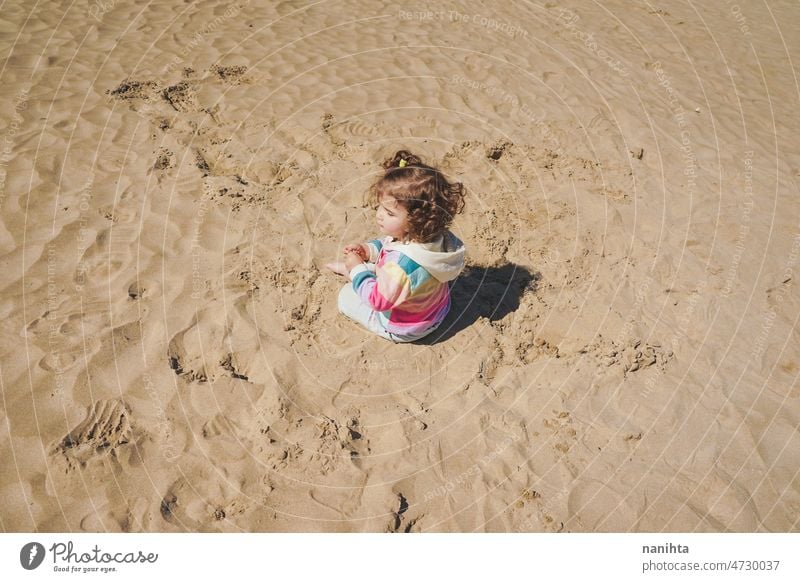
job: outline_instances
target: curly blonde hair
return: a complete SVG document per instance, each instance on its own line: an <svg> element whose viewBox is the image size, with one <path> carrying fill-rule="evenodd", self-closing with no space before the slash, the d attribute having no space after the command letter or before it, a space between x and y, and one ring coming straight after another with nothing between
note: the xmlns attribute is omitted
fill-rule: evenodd
<svg viewBox="0 0 800 582"><path fill-rule="evenodd" d="M382 163L385 173L369 189L368 203L376 209L382 196L391 196L408 212L409 237L418 242L430 242L434 240L448 228L457 214L463 211L465 202L465 192L463 184L459 182L449 182L439 170L423 163L419 157L406 150L398 150L392 158L388 158Z"/></svg>

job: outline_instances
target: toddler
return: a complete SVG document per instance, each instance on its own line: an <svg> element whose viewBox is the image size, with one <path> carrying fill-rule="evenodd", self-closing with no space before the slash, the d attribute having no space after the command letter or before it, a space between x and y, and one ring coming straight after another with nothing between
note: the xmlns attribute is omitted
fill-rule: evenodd
<svg viewBox="0 0 800 582"><path fill-rule="evenodd" d="M370 203L376 210L377 225L383 237L365 243L348 245L344 249L345 262L329 263L326 267L349 278L351 283L344 286L339 293L338 304L340 312L364 326L367 330L394 342L411 342L430 334L440 325L450 308L450 291L448 283L456 278L464 268L465 246L448 228L454 217L464 208L464 189L462 183L449 183L438 170L423 163L420 158L402 149L383 163L385 174L370 188Z"/></svg>

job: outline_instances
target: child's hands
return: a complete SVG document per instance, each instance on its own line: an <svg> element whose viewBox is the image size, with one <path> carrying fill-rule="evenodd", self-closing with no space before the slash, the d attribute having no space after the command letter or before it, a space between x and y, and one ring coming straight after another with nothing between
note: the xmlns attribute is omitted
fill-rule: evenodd
<svg viewBox="0 0 800 582"><path fill-rule="evenodd" d="M344 247L344 253L355 252L360 256L363 261L367 261L369 258L369 248L364 244L351 244Z"/></svg>
<svg viewBox="0 0 800 582"><path fill-rule="evenodd" d="M362 257L358 252L345 250L345 258L344 260L348 273L356 266L363 263L364 261Z"/></svg>
<svg viewBox="0 0 800 582"><path fill-rule="evenodd" d="M336 273L344 276L348 275L350 270L355 266L368 260L369 256L369 248L364 244L349 244L344 249L345 262L334 262L328 263L324 266Z"/></svg>

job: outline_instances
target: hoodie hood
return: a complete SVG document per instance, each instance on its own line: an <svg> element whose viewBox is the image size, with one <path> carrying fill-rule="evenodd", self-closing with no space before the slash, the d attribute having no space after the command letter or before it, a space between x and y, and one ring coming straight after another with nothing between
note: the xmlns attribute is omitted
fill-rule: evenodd
<svg viewBox="0 0 800 582"><path fill-rule="evenodd" d="M465 264L465 250L464 243L450 231L446 230L444 234L430 243L422 243L393 241L385 244L384 248L400 251L427 270L433 277L443 283L453 280L461 273Z"/></svg>

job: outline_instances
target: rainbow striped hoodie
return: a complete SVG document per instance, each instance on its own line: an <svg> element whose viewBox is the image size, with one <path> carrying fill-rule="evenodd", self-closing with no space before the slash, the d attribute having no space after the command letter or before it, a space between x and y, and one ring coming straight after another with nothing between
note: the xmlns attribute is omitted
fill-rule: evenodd
<svg viewBox="0 0 800 582"><path fill-rule="evenodd" d="M448 230L430 243L404 243L389 237L367 241L370 252L369 263L374 263L374 273L371 264L360 264L353 268L349 274L355 291L362 301L378 313L379 320L388 332L403 336L414 335L425 331L443 320L450 308L450 291L448 282L457 278L464 268L465 256L464 243Z"/></svg>

